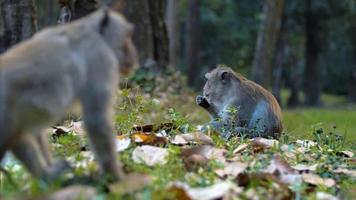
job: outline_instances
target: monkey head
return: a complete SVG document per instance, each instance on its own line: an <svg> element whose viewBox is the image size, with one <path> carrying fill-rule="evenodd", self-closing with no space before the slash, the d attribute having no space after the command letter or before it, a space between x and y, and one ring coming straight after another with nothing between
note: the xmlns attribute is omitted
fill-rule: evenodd
<svg viewBox="0 0 356 200"><path fill-rule="evenodd" d="M235 84L239 84L240 80L236 77L234 73L230 68L220 65L219 66L205 75L206 81L203 90L203 96L198 96L196 100L198 105L202 106L204 108L209 110L209 107L214 107L220 110L219 108L223 108L229 101L230 97L236 96L236 89Z"/></svg>
<svg viewBox="0 0 356 200"><path fill-rule="evenodd" d="M100 19L99 26L99 32L108 45L112 48L119 62L119 72L123 75L127 75L131 72L138 68L138 58L137 51L133 43L131 38L133 34L133 25L126 20L121 14L117 13L106 8L100 9L100 11L93 14L93 17L98 17L98 14Z"/></svg>

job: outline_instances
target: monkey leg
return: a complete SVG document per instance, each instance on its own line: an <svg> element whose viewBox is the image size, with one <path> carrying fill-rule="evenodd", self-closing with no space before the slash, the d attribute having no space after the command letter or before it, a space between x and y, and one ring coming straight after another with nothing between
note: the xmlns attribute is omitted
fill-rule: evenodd
<svg viewBox="0 0 356 200"><path fill-rule="evenodd" d="M55 179L59 176L66 170L70 167L66 161L57 161L59 162L48 167L47 162L42 153L38 141L32 135L28 135L23 135L12 149L12 151L17 158L21 161L33 176L40 178L46 181L51 181Z"/></svg>
<svg viewBox="0 0 356 200"><path fill-rule="evenodd" d="M47 133L43 132L40 133L40 134L36 136L36 138L40 148L40 150L42 153L44 158L47 165L47 166L51 166L53 163L53 159L52 157L50 143L49 144Z"/></svg>
<svg viewBox="0 0 356 200"><path fill-rule="evenodd" d="M91 91L87 92L91 95L82 99L83 104L84 118L85 126L88 131L89 137L90 142L95 154L95 157L100 166L101 171L106 174L109 175L109 179L113 178L115 181L123 179L124 175L121 164L117 159L117 155L115 151L115 139L112 133L111 120L110 114L110 92L105 90L98 86L92 86Z"/></svg>

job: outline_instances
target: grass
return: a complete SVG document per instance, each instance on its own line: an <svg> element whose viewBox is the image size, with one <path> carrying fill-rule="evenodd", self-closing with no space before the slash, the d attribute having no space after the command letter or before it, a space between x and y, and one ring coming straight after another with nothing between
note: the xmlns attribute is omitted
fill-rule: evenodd
<svg viewBox="0 0 356 200"><path fill-rule="evenodd" d="M304 108L292 110L284 109L284 128L291 141L299 139L314 139L323 127L322 139L315 141L320 145L327 148L314 149L309 155L301 154L289 161L295 164L309 159L310 164L316 162L320 164L319 175L323 177L332 176L327 169L341 165L349 165L346 159L338 157L336 153L340 146L339 141L329 142L337 137L330 137L329 132L345 135L345 143L341 145L341 149L351 149L355 152L356 141L353 137L356 133L356 106L338 106L344 101L342 97L323 95L322 99L326 101L327 108ZM119 133L128 133L134 125L151 124L157 124L169 122L182 127L186 124L199 125L209 122L210 118L205 110L195 105L195 94L186 90L183 95L174 95L164 96L163 92L160 97L145 96L137 90L126 89L121 92L121 99L116 108L115 122ZM170 153L167 164L162 166L150 167L132 162L131 155L136 145L132 145L129 149L121 153L120 158L127 172L141 172L153 176L153 182L138 193L122 194L102 194L109 199L137 199L138 195L143 199L174 199L167 190L167 185L173 181L184 181L195 187L207 186L213 184L217 179L214 169L220 168L221 164L213 160L197 170L187 172L184 166L183 159L180 155L180 148L171 144L166 147ZM24 195L36 196L56 189L30 178L29 174L22 168L19 170L9 169L16 184L15 186L9 183L6 178L1 177L0 193L4 194L4 197L12 197L25 188ZM275 153L284 154L279 148L268 151L264 154L253 154L250 149L242 154L244 161L251 163L256 163L253 168L249 168L249 172L257 172L266 167ZM56 155L64 155L68 157L79 152L80 146L78 139L71 135L67 135L55 142L62 146L56 147ZM217 147L228 150L227 156L232 156L232 150L246 141L234 139L227 142L215 135L211 135ZM342 191L347 194L355 190L355 181L349 177L334 177L339 180ZM270 194L271 187L264 188L251 186L252 189L257 189L259 195ZM76 169L76 176L94 171L89 168L80 168ZM325 190L332 194L338 193L331 189ZM317 188L316 192L324 190ZM330 105L339 105L331 108ZM301 191L307 192L302 187Z"/></svg>

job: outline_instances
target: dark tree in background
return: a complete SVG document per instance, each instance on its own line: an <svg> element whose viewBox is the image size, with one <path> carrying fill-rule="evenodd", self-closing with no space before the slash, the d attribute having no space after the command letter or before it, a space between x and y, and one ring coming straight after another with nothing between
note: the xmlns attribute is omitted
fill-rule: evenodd
<svg viewBox="0 0 356 200"><path fill-rule="evenodd" d="M276 50L276 46L278 38L278 34L280 33L281 20L283 12L284 4L284 0L266 0L263 9L263 19L260 28L256 44L254 61L252 68L252 79L263 86L267 88L271 86L272 82L272 68L275 54Z"/></svg>
<svg viewBox="0 0 356 200"><path fill-rule="evenodd" d="M352 11L354 12L348 17L349 24L350 24L348 32L349 37L351 41L353 54L353 62L354 67L350 75L349 74L349 79L348 90L349 98L351 101L356 103L356 11Z"/></svg>
<svg viewBox="0 0 356 200"><path fill-rule="evenodd" d="M273 68L272 69L273 73L272 75L273 79L272 84L272 93L275 97L279 103L281 103L280 90L281 92L282 82L282 75L283 69L285 65L288 54L288 38L287 19L287 15L284 13L282 17L280 31L278 35L277 44L276 54Z"/></svg>
<svg viewBox="0 0 356 200"><path fill-rule="evenodd" d="M34 0L2 0L0 3L1 24L0 33L0 52L4 51L8 48L17 43L32 36L36 32L37 28L36 6Z"/></svg>
<svg viewBox="0 0 356 200"><path fill-rule="evenodd" d="M319 71L318 60L320 53L320 48L321 44L320 37L321 24L319 15L313 4L314 1L310 0L305 0L305 49L306 47L305 54L305 60L304 79L304 83L305 105L310 106L316 106L320 104L320 89Z"/></svg>
<svg viewBox="0 0 356 200"><path fill-rule="evenodd" d="M196 87L196 82L198 79L198 75L200 71L200 39L201 35L200 22L200 0L188 0L188 6L186 34L186 54L188 73L188 82L189 86Z"/></svg>
<svg viewBox="0 0 356 200"><path fill-rule="evenodd" d="M176 0L167 0L166 15L166 22L168 34L169 42L169 59L170 63L169 63L172 68L176 68L177 62L178 50L179 44L178 37L179 39L178 32L179 32L178 25L178 1Z"/></svg>
<svg viewBox="0 0 356 200"><path fill-rule="evenodd" d="M151 65L152 61L157 68L158 66L158 70L163 70L168 67L169 59L168 35L166 25L164 19L164 12L166 8L165 0L141 0L137 1L127 0L118 1L122 8L125 16L129 19L128 20L134 24L135 28L133 39L136 46L139 51L139 56L141 65Z"/></svg>

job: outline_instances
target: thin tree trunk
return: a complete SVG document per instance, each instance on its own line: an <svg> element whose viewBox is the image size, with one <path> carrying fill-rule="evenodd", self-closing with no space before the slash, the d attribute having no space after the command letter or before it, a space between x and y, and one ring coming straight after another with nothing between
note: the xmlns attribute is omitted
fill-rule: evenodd
<svg viewBox="0 0 356 200"><path fill-rule="evenodd" d="M0 37L0 52L1 52L25 39L30 38L37 30L37 22L36 9L34 0L4 0L0 1L1 17L3 29L2 34Z"/></svg>
<svg viewBox="0 0 356 200"><path fill-rule="evenodd" d="M350 26L348 32L352 44L353 52L353 65L355 66L351 73L350 77L349 78L348 90L348 94L350 101L356 103L356 14L354 14L350 16L349 20L349 24Z"/></svg>
<svg viewBox="0 0 356 200"><path fill-rule="evenodd" d="M316 106L320 105L320 87L319 74L318 61L320 50L319 32L320 30L320 21L317 12L313 11L312 6L312 0L305 0L305 39L306 43L305 58L304 83L305 105L310 106Z"/></svg>
<svg viewBox="0 0 356 200"><path fill-rule="evenodd" d="M197 78L199 72L200 62L200 36L201 38L200 29L200 0L188 0L188 13L187 26L186 53L188 72L188 84L193 87L195 86Z"/></svg>
<svg viewBox="0 0 356 200"><path fill-rule="evenodd" d="M278 35L280 29L281 19L283 11L284 4L284 0L266 0L263 8L264 17L262 22L260 28L256 45L254 60L252 70L252 79L258 83L265 87L271 87L272 77L272 69L273 61L275 54L276 47Z"/></svg>
<svg viewBox="0 0 356 200"><path fill-rule="evenodd" d="M165 14L164 12L166 8L165 0L148 0L149 10L149 15L152 29L153 51L153 57L158 66L159 70L164 70L168 67L169 61L168 35L166 25L164 19Z"/></svg>
<svg viewBox="0 0 356 200"><path fill-rule="evenodd" d="M178 6L178 2L175 0L167 0L166 17L166 21L168 34L169 42L169 59L170 63L169 65L173 68L175 68L177 64L178 46L178 37L179 39L178 32Z"/></svg>
<svg viewBox="0 0 356 200"><path fill-rule="evenodd" d="M273 76L272 93L275 97L279 103L281 103L280 92L282 85L282 76L283 68L285 64L287 55L288 46L287 41L288 37L287 22L287 16L283 15L282 19L282 23L278 39L277 46L277 51L276 55L275 66L273 69Z"/></svg>

